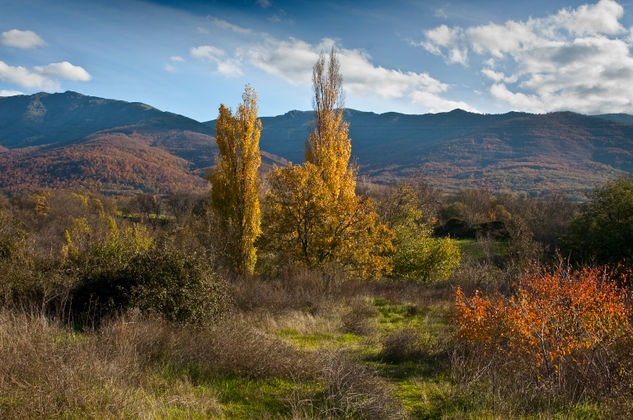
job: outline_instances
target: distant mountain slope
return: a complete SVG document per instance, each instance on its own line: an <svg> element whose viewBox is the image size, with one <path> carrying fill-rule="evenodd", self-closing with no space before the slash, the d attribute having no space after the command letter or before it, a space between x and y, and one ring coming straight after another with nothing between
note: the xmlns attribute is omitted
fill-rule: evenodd
<svg viewBox="0 0 633 420"><path fill-rule="evenodd" d="M0 98L0 145L11 148L46 145L55 145L73 142L97 131L134 124L142 124L147 127L180 129L207 133L208 129L196 121L176 114L160 111L148 105L87 96L71 91L63 93L38 93L30 96L24 95Z"/></svg>
<svg viewBox="0 0 633 420"><path fill-rule="evenodd" d="M363 174L376 181L387 182L422 175L435 184L451 189L475 186L499 190L508 189L538 194L542 191L562 191L577 195L596 184L621 173L633 171L633 126L604 118L564 112L541 115L514 112L498 115L482 115L459 110L438 114L410 115L395 113L376 114L347 109L344 117L350 124L350 136L352 140L352 153ZM312 112L292 111L278 117L262 118L263 129L260 147L295 162L303 162L304 143L309 134ZM212 129L215 121L205 123Z"/></svg>
<svg viewBox="0 0 633 420"><path fill-rule="evenodd" d="M440 114L408 115L393 112L378 114L347 109L344 117L350 124L353 158L360 170L360 175L376 182L390 183L409 178L422 176L435 185L448 189L477 186L498 190L513 190L532 194L559 191L578 196L595 184L622 173L633 172L633 123L633 116L624 114L588 116L567 112L538 115L512 112L500 115L481 115L458 110ZM37 188L80 185L114 193L142 191L203 190L209 187L202 176L213 164L217 149L214 137L215 121L203 123L175 114L160 111L148 105L86 96L73 92L0 98L0 189L11 192ZM283 115L261 118L263 127L261 142L264 172L274 164L301 163L304 159L304 145L311 128L313 113L306 111L291 111Z"/></svg>
<svg viewBox="0 0 633 420"><path fill-rule="evenodd" d="M618 114L605 114L595 115L595 117L625 124L633 124L633 115L620 113L616 113Z"/></svg>
<svg viewBox="0 0 633 420"><path fill-rule="evenodd" d="M10 192L39 188L80 186L116 193L140 191L165 192L175 190L200 190L209 188L202 175L213 165L217 149L215 140L207 126L186 117L158 110L148 105L87 96L71 91L63 93L26 95L0 98L0 189ZM263 158L264 167L271 167L273 163L285 164L285 159L266 153Z"/></svg>

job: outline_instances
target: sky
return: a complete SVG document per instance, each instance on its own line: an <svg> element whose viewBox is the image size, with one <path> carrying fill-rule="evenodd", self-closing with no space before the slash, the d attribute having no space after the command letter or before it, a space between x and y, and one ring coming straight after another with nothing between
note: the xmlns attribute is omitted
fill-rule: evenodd
<svg viewBox="0 0 633 420"><path fill-rule="evenodd" d="M589 114L633 112L633 1L602 0L593 2L549 1L512 2L505 0L476 1L350 0L315 1L247 0L221 1L118 0L100 1L0 0L0 96L72 90L88 95L141 102L202 121L215 119L220 103L236 107L246 84L250 84L259 95L259 116L279 115L293 109L308 110L312 107L311 70L319 55L334 48L341 64L346 107L380 113L392 111L416 114L444 112L457 108L483 113L502 113L512 111L542 113L565 110Z"/></svg>

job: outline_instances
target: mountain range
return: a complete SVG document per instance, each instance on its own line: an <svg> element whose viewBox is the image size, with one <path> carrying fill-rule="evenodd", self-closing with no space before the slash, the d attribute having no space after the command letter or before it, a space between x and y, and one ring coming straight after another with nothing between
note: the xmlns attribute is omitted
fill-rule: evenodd
<svg viewBox="0 0 633 420"><path fill-rule="evenodd" d="M578 196L596 184L623 173L633 172L633 115L611 114L590 116L567 112L543 114L511 113L492 115L477 114L459 110L435 114L413 115L392 112L381 114L346 109L344 115L350 126L353 159L361 177L376 183L390 183L422 177L432 184L450 190L466 187L482 187L497 191L511 190L534 195L557 192ZM0 189L12 193L40 188L73 187L78 186L115 194L127 194L136 192L201 191L208 188L203 175L213 164L217 149L214 137L215 121L201 122L176 114L158 110L148 105L87 96L71 91L63 93L42 93L0 98ZM309 111L291 111L279 116L261 118L263 130L260 142L264 171L274 165L302 162L305 141L311 128L313 112Z"/></svg>

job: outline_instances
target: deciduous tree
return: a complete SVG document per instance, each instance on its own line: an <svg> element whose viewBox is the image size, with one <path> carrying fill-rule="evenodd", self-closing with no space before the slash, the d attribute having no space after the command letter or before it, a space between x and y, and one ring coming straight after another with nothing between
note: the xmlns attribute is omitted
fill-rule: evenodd
<svg viewBox="0 0 633 420"><path fill-rule="evenodd" d="M257 95L253 88L246 86L242 97L243 102L234 113L222 104L219 109L219 116L216 122L216 138L219 151L216 168L210 174L208 178L212 185L211 203L221 222L221 228L227 241L226 256L236 272L253 273L256 262L256 249L254 244L261 231L261 218L259 198L260 182L258 171L261 164L259 145L261 122L257 118Z"/></svg>
<svg viewBox="0 0 633 420"><path fill-rule="evenodd" d="M424 222L424 217L417 192L412 186L404 184L395 190L388 198L390 208L387 221L396 234L394 241L396 249L393 255L394 275L400 278L412 281L420 282L439 281L448 279L459 264L461 257L459 247L451 238L436 238L432 236L432 228Z"/></svg>
<svg viewBox="0 0 633 420"><path fill-rule="evenodd" d="M332 263L340 264L349 271L359 275L374 275L390 268L390 260L386 253L392 249L391 240L394 234L379 221L372 202L356 195L356 171L349 163L351 148L351 141L348 135L349 124L343 120L342 81L338 60L332 50L328 61L322 54L313 69L315 120L313 129L306 144L306 161L304 165L273 169L269 177L271 190L267 198L269 211L267 228L269 244L278 256L290 262L303 262L306 266L313 268Z"/></svg>

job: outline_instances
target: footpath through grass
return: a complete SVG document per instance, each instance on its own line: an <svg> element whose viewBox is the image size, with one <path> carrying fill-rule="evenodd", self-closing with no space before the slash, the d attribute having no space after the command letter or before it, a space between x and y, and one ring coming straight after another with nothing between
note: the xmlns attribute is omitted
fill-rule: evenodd
<svg viewBox="0 0 633 420"><path fill-rule="evenodd" d="M456 379L453 355L452 288L436 286L395 287L384 285L366 288L361 292L321 301L318 307L276 309L267 307L241 312L209 330L180 327L152 319L121 319L92 332L76 332L43 319L0 311L0 399L0 418L144 418L191 419L380 418L447 419L512 418L600 418L600 406L583 403L573 407L539 407L527 412L515 409L511 402L499 400L484 384L473 381L467 384Z"/></svg>

